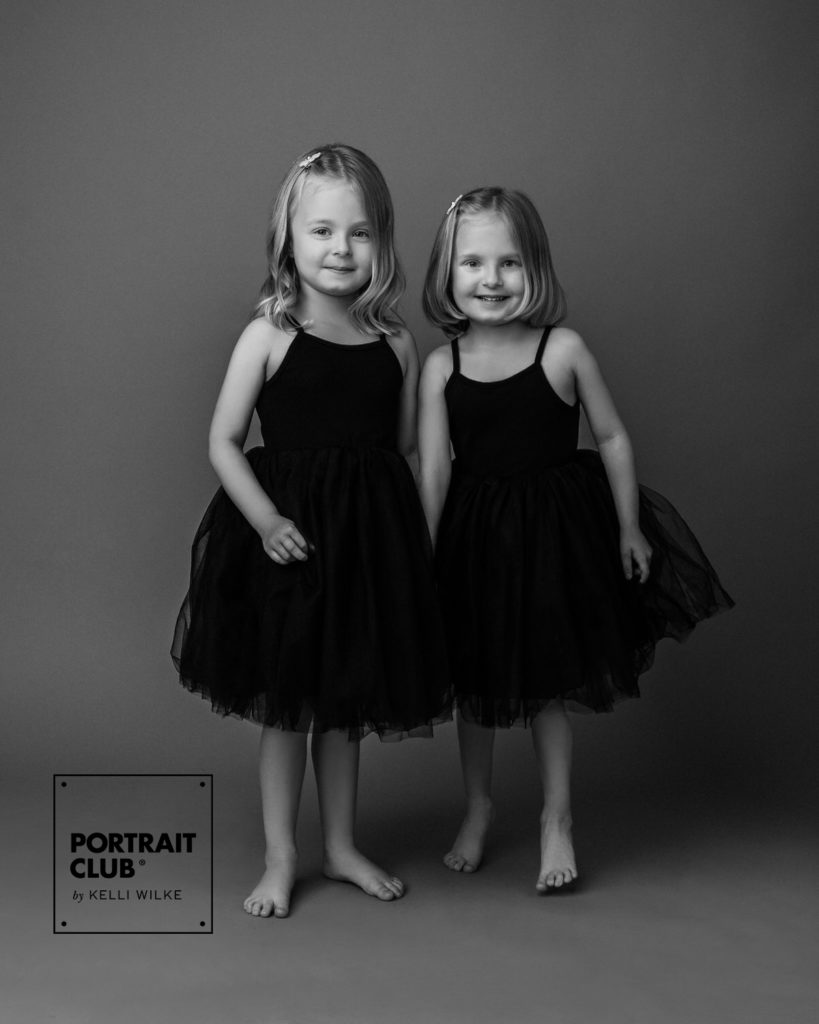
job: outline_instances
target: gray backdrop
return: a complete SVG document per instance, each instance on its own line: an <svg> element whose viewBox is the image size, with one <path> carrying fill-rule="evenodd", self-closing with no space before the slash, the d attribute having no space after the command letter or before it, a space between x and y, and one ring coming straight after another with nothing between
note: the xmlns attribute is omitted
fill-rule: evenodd
<svg viewBox="0 0 819 1024"><path fill-rule="evenodd" d="M265 217L279 181L297 152L326 140L363 147L380 164L393 192L409 288L403 309L423 353L439 341L420 313L419 289L435 227L453 197L473 186L498 183L525 189L543 213L575 326L597 353L636 446L640 477L680 506L739 604L735 611L704 626L684 648L663 647L640 702L579 722L578 778L591 786L714 781L763 795L799 786L815 763L816 474L816 18L804 4L742 0L674 2L439 3L318 2L56 3L13 0L3 13L3 402L3 734L7 776L74 771L213 771L223 791L254 793L255 728L219 717L177 685L167 651L186 580L191 536L216 483L206 457L206 429L225 365L262 278ZM439 778L458 791L453 728L431 743L365 744L367 800L405 793L407 814L421 810ZM530 753L520 731L503 739L498 785L508 787Z"/></svg>

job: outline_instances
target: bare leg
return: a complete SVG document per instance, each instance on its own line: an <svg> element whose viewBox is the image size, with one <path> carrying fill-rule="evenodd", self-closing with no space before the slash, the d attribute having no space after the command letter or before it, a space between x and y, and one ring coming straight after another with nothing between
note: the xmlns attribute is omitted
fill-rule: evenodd
<svg viewBox="0 0 819 1024"><path fill-rule="evenodd" d="M306 761L306 734L265 727L262 731L260 746L260 777L266 849L265 861L266 869L259 883L244 903L244 911L255 916L266 916L286 917L289 912L290 896L295 878L297 856L295 831Z"/></svg>
<svg viewBox="0 0 819 1024"><path fill-rule="evenodd" d="M536 887L542 893L558 891L566 886L573 887L577 874L572 838L572 824L570 800L570 779L572 752L572 736L570 723L562 701L556 699L537 715L532 725L532 734L544 795L544 803L541 818L541 865Z"/></svg>
<svg viewBox="0 0 819 1024"><path fill-rule="evenodd" d="M493 808L490 794L493 761L494 729L466 722L460 715L458 721L459 744L467 807L465 816L452 848L443 858L446 866L454 871L473 872L480 866L487 832L493 816Z"/></svg>
<svg viewBox="0 0 819 1024"><path fill-rule="evenodd" d="M324 873L328 878L350 882L360 887L364 892L387 902L400 897L404 894L403 883L374 864L362 855L355 846L354 833L358 784L359 742L350 740L341 731L330 731L323 733L313 733L312 754L317 785L325 848Z"/></svg>

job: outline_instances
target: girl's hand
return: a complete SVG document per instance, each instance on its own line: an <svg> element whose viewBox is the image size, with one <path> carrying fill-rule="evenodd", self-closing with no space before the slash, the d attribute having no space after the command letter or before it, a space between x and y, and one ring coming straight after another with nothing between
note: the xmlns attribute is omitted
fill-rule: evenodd
<svg viewBox="0 0 819 1024"><path fill-rule="evenodd" d="M645 583L648 578L652 552L650 545L640 530L636 528L631 530L621 531L620 549L623 568L626 579L631 580L635 575L635 571L640 583Z"/></svg>
<svg viewBox="0 0 819 1024"><path fill-rule="evenodd" d="M305 561L308 557L309 545L294 523L285 517L277 515L261 535L264 550L272 560L278 564L288 564L294 561Z"/></svg>

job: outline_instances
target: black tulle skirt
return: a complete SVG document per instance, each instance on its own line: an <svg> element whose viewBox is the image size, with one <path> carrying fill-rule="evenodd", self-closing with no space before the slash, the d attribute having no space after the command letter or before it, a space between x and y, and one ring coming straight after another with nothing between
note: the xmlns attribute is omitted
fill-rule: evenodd
<svg viewBox="0 0 819 1024"><path fill-rule="evenodd" d="M734 605L695 537L675 508L659 493L640 487L640 527L654 551L648 582L626 581L620 559L618 520L604 468L597 452L580 450L565 463L504 480L472 478L455 471L441 522L436 559L457 705L464 719L489 726L527 725L550 700L560 696L577 710L609 711L619 698L639 696L638 677L652 665L655 646L664 636L683 641L698 622Z"/></svg>
<svg viewBox="0 0 819 1024"><path fill-rule="evenodd" d="M382 739L431 734L431 725L451 717L445 645L432 570L431 544L412 476L403 457L385 449L333 448L276 453L259 447L246 454L256 477L282 514L292 519L313 547L308 561L279 566L265 554L259 537L223 490L216 492L193 541L190 589L178 618L171 652L183 685L210 700L216 711L295 731L341 729L354 739L375 731Z"/></svg>

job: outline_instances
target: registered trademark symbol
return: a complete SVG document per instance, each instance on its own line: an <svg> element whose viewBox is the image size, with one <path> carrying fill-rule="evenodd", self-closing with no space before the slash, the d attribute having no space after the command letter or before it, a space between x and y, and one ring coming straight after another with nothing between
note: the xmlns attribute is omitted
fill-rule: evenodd
<svg viewBox="0 0 819 1024"><path fill-rule="evenodd" d="M140 866L145 866L146 862L147 861L143 858L140 858L138 862Z"/></svg>

